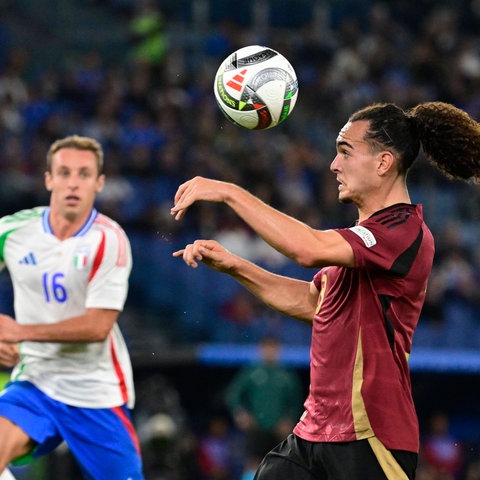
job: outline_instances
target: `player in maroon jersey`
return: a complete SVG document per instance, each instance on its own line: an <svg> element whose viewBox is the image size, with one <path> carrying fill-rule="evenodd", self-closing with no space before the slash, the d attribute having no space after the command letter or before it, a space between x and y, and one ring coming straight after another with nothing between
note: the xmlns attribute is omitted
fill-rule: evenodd
<svg viewBox="0 0 480 480"><path fill-rule="evenodd" d="M421 206L411 204L405 178L422 145L428 158L448 177L467 179L480 175L480 129L478 124L462 110L443 102L424 102L407 112L393 104L374 104L353 114L337 136L337 153L330 166L338 183L338 199L344 203L353 203L358 209L358 223L350 228L316 230L276 210L234 184L197 177L179 186L171 213L178 219L182 218L189 206L199 200L224 202L274 248L303 266L321 268L311 282L279 276L229 252L213 240L198 240L173 254L182 257L187 265L194 267L201 261L212 268L230 275L272 308L312 325L310 388L304 412L291 435L265 457L255 476L256 480L366 480L406 480L415 478L419 441L418 422L412 398L408 362L413 336L421 311L434 254L434 240L423 219Z"/></svg>

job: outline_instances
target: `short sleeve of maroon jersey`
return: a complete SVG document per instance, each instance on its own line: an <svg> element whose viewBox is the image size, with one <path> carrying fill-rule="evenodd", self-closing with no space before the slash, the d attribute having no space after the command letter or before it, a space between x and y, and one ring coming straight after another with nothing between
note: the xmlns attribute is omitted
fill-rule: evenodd
<svg viewBox="0 0 480 480"><path fill-rule="evenodd" d="M378 269L389 271L393 274L403 276L408 273L422 242L423 234L423 218L415 205L402 204L393 206L375 213L371 217L355 227L337 230L350 244L354 252L356 268Z"/></svg>
<svg viewBox="0 0 480 480"><path fill-rule="evenodd" d="M321 286L322 270L320 270L315 275L314 274L313 281L318 291L321 292Z"/></svg>

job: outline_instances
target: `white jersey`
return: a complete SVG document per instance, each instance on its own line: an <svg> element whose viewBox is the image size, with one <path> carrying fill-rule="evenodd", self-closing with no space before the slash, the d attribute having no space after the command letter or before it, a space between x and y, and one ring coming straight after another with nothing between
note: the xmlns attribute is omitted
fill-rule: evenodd
<svg viewBox="0 0 480 480"><path fill-rule="evenodd" d="M116 222L93 210L87 222L76 235L63 241L54 236L48 221L49 207L38 207L30 210L23 210L0 220L0 269L7 267L13 284L15 318L19 324L31 324L54 323L83 314L87 308L101 308L122 311L127 296L129 275L132 265L130 245L125 233ZM125 404L133 408L134 398L132 370L128 351L118 326L116 322L108 338L102 342L55 343L45 342L22 342L20 346L21 360L12 372L12 380L28 380L50 397L70 405L89 408L108 408Z"/></svg>

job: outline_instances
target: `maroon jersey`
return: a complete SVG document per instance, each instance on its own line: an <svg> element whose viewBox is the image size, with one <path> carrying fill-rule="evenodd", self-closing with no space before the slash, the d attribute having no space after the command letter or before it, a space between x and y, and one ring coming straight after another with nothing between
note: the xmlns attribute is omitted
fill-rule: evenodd
<svg viewBox="0 0 480 480"><path fill-rule="evenodd" d="M310 377L310 392L305 404L305 411L293 432L303 439L316 442L338 442L358 440L376 436L387 448L417 452L419 448L419 426L412 397L408 362L413 336L421 311L434 254L434 242L431 233L423 220L422 209L419 205L397 204L377 212L353 228L336 230L351 244L355 258L355 268L332 266L322 268L313 279L320 293L312 330Z"/></svg>

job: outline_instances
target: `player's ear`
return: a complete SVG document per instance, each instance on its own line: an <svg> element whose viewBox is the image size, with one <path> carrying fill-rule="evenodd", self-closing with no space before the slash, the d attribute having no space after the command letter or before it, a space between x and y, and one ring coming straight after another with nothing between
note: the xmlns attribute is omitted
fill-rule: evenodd
<svg viewBox="0 0 480 480"><path fill-rule="evenodd" d="M46 171L44 175L44 183L47 191L51 191L52 189L51 183L52 181L51 177L51 173L48 171Z"/></svg>
<svg viewBox="0 0 480 480"><path fill-rule="evenodd" d="M384 175L391 170L395 162L395 157L390 151L386 150L379 153L377 168L377 170L378 174L382 176Z"/></svg>
<svg viewBox="0 0 480 480"><path fill-rule="evenodd" d="M99 192L103 190L105 182L105 176L104 174L100 174L97 179L96 192Z"/></svg>

